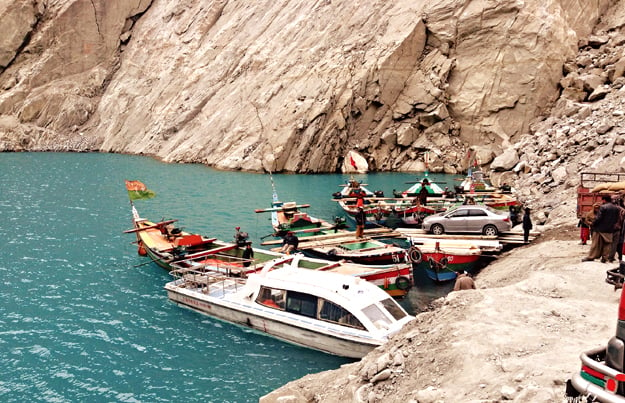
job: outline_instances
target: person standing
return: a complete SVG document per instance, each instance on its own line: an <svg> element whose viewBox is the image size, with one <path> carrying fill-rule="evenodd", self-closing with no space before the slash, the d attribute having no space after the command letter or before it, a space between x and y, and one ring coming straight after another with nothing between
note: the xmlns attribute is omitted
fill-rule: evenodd
<svg viewBox="0 0 625 403"><path fill-rule="evenodd" d="M518 207L510 205L512 206L509 206L509 216L511 223L512 227L514 227L517 223L518 219L518 215L517 208Z"/></svg>
<svg viewBox="0 0 625 403"><path fill-rule="evenodd" d="M425 206L427 203L428 191L424 183L422 186L418 194L418 197L421 205Z"/></svg>
<svg viewBox="0 0 625 403"><path fill-rule="evenodd" d="M527 207L525 209L525 213L522 220L522 226L524 234L524 243L528 245L529 239L529 235L530 231L533 227L533 226L530 215L530 209L531 208Z"/></svg>
<svg viewBox="0 0 625 403"><path fill-rule="evenodd" d="M252 246L252 242L246 242L246 247L243 252L242 255L243 263L244 267L249 267L251 264L254 256L254 252Z"/></svg>
<svg viewBox="0 0 625 403"><path fill-rule="evenodd" d="M363 237L364 229L366 221L366 215L364 211L363 207L358 207L358 211L355 215L356 227L356 232L355 236L358 238L362 238Z"/></svg>
<svg viewBox="0 0 625 403"><path fill-rule="evenodd" d="M615 205L618 209L619 213L618 219L614 225L613 238L611 245L610 253L608 258L608 262L613 262L616 255L618 251L619 261L622 257L623 239L623 233L622 231L625 218L625 209L623 205L623 200L619 197L616 201Z"/></svg>
<svg viewBox="0 0 625 403"><path fill-rule="evenodd" d="M589 221L588 223L585 216L583 216L579 221L577 226L580 228L580 245L587 245L587 242L590 236L590 228Z"/></svg>
<svg viewBox="0 0 625 403"><path fill-rule="evenodd" d="M602 198L603 202L591 226L593 233L593 241L588 256L582 259L582 262L588 261L592 261L597 258L601 257L601 263L607 262L610 256L611 246L613 239L614 228L619 218L620 214L619 208L613 204L610 195L604 195Z"/></svg>

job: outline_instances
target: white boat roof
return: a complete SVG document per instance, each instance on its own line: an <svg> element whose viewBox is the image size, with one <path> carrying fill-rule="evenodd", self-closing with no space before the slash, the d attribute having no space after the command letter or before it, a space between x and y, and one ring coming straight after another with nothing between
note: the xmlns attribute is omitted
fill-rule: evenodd
<svg viewBox="0 0 625 403"><path fill-rule="evenodd" d="M259 283L265 286L282 289L302 292L323 297L329 300L338 302L345 307L350 306L357 309L367 306L374 302L390 298L386 292L377 286L363 279L344 274L297 268L290 266L283 267L263 273L249 274L248 283Z"/></svg>
<svg viewBox="0 0 625 403"><path fill-rule="evenodd" d="M416 183L403 192L404 193L418 193L422 186L422 181L417 183ZM434 193L443 193L444 191L441 187L436 184L436 183L431 182L426 185L427 186L428 186L432 189Z"/></svg>

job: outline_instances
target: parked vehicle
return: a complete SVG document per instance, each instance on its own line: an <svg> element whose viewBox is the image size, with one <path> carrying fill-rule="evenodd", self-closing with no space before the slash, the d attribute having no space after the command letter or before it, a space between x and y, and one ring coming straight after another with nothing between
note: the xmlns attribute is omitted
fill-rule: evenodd
<svg viewBox="0 0 625 403"><path fill-rule="evenodd" d="M618 318L615 336L610 339L606 347L600 347L584 352L580 355L581 365L581 370L574 374L572 378L567 381L566 392L567 397L581 401L580 396L585 397L588 402L593 401L613 403L625 402L625 365L625 300L622 290L618 313Z"/></svg>
<svg viewBox="0 0 625 403"><path fill-rule="evenodd" d="M489 206L481 205L462 205L445 212L432 215L425 218L423 222L423 229L436 235L441 235L444 233L480 233L489 236L496 236L500 233L509 231L512 226L509 216L506 214L501 214Z"/></svg>
<svg viewBox="0 0 625 403"><path fill-rule="evenodd" d="M577 190L577 217L581 219L584 215L592 210L594 204L601 201L603 195L608 194L612 196L618 195L620 191L625 190L625 173L601 173L583 172L580 176L580 183Z"/></svg>

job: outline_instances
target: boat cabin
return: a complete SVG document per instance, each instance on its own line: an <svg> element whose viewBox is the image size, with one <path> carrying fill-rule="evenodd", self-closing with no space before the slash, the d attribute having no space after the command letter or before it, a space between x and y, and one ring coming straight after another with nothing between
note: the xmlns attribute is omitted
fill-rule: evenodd
<svg viewBox="0 0 625 403"><path fill-rule="evenodd" d="M285 267L280 269L250 276L247 286L258 289L253 298L255 302L266 307L322 321L362 330L387 330L394 327L396 323L410 317L397 302L381 289L360 278L325 272L289 267Z"/></svg>

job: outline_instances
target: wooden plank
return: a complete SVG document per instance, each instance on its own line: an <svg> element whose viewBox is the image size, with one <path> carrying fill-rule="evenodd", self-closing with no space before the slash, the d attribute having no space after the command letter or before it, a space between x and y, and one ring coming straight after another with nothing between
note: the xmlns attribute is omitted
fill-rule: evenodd
<svg viewBox="0 0 625 403"><path fill-rule="evenodd" d="M339 232L331 234L317 235L299 238L300 245L303 243L316 241L331 240L339 238L346 240L350 240L355 238L355 231L347 231L343 232ZM401 234L389 228L383 227L381 228L365 229L363 234L372 237L400 237ZM261 245L275 245L282 244L282 239L281 239L262 242Z"/></svg>
<svg viewBox="0 0 625 403"><path fill-rule="evenodd" d="M151 229L170 224L179 220L175 219L172 219L174 220L168 220L157 223L147 226L124 231L124 233L131 233L138 232Z"/></svg>

